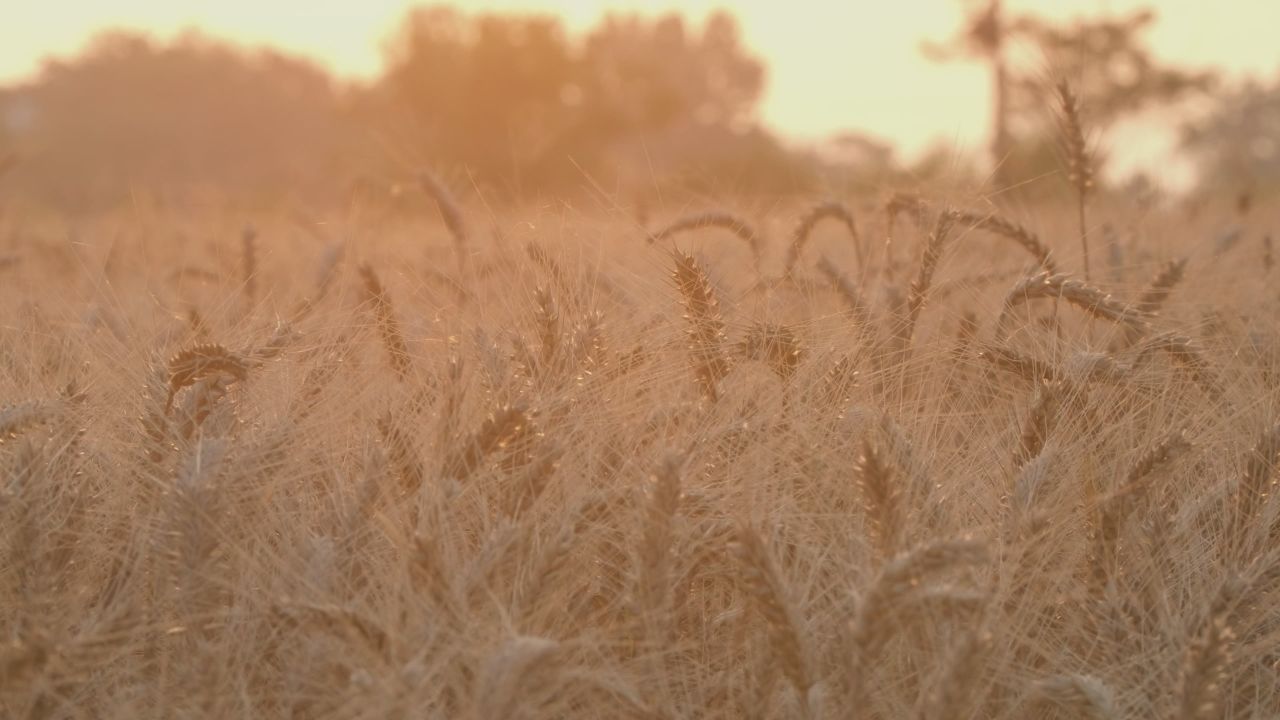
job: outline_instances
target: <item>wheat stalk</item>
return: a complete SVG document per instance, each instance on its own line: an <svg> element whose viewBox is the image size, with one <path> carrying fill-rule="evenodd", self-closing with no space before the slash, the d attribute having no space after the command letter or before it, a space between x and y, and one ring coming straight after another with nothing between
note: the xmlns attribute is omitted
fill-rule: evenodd
<svg viewBox="0 0 1280 720"><path fill-rule="evenodd" d="M561 646L556 641L545 638L532 636L516 636L505 642L482 666L474 684L474 707L477 720L508 720L521 716L517 709L525 692L541 672L549 671L552 667L551 661Z"/></svg>
<svg viewBox="0 0 1280 720"><path fill-rule="evenodd" d="M329 246L326 250L317 273L314 290L311 295L304 297L296 303L289 317L291 324L299 324L311 315L320 302L326 297L337 273L337 268L344 253L344 246L340 243L336 243Z"/></svg>
<svg viewBox="0 0 1280 720"><path fill-rule="evenodd" d="M387 352L390 365L401 381L408 381L411 368L411 361L407 345L388 293L380 281L372 266L366 263L359 266L359 273L362 278L366 301L371 305L380 337Z"/></svg>
<svg viewBox="0 0 1280 720"><path fill-rule="evenodd" d="M1025 279L1014 286L1007 295L996 325L996 340L1002 340L1006 337L1012 313L1019 306L1034 299L1047 298L1060 298L1095 317L1117 323L1146 335L1149 331L1148 315L1137 308L1120 302L1101 289L1063 274L1052 275L1047 272L1040 272Z"/></svg>
<svg viewBox="0 0 1280 720"><path fill-rule="evenodd" d="M1035 683L1032 693L1033 704L1047 705L1058 708L1065 717L1086 720L1118 720L1121 716L1117 710L1113 692L1103 681L1095 677L1086 675L1057 675L1046 678Z"/></svg>
<svg viewBox="0 0 1280 720"><path fill-rule="evenodd" d="M540 342L541 351L539 359L539 365L544 372L549 372L554 366L559 356L561 343L561 334L560 317L554 300L546 289L540 287L535 290L535 297L534 318Z"/></svg>
<svg viewBox="0 0 1280 720"><path fill-rule="evenodd" d="M1150 337L1142 342L1135 364L1142 362L1153 352L1157 350L1163 351L1190 374L1193 380L1211 400L1219 400L1224 394L1223 386L1201 349L1190 337L1172 332L1167 332Z"/></svg>
<svg viewBox="0 0 1280 720"><path fill-rule="evenodd" d="M689 350L692 356L696 380L704 397L713 401L719 397L718 383L729 373L730 364L723 348L725 326L720 314L719 303L707 274L692 256L677 250L673 254L675 265L673 277L685 308L685 318L688 324Z"/></svg>
<svg viewBox="0 0 1280 720"><path fill-rule="evenodd" d="M448 230L453 239L459 273L465 275L467 265L466 261L469 242L468 234L461 209L448 189L435 174L428 170L424 170L419 173L419 184L435 203Z"/></svg>
<svg viewBox="0 0 1280 720"><path fill-rule="evenodd" d="M856 223L852 214L846 206L836 201L828 201L814 205L801 217L793 231L785 262L785 277L793 276L795 266L815 226L824 219L834 219L842 223L848 232L854 247L859 268L866 267Z"/></svg>
<svg viewBox="0 0 1280 720"><path fill-rule="evenodd" d="M883 648L903 623L910 621L921 608L912 602L926 589L925 583L941 572L982 563L987 560L986 543L972 538L960 538L929 543L898 554L881 568L859 602L855 614L848 627L849 648L847 677L851 707L860 707L865 704L870 672Z"/></svg>
<svg viewBox="0 0 1280 720"><path fill-rule="evenodd" d="M791 380L804 357L804 351L799 339L789 326L766 323L754 323L748 330L744 338L738 343L737 348L740 354L747 359L766 362L778 377L785 381Z"/></svg>
<svg viewBox="0 0 1280 720"><path fill-rule="evenodd" d="M824 274L848 307L852 319L856 328L861 332L870 326L871 319L870 312L864 300L860 289L827 258L823 256L818 264L819 271Z"/></svg>
<svg viewBox="0 0 1280 720"><path fill-rule="evenodd" d="M481 464L490 454L507 447L521 438L529 431L530 416L524 408L516 406L503 408L487 418L474 433L446 456L443 463L443 472L445 476L456 480L464 480L477 470Z"/></svg>
<svg viewBox="0 0 1280 720"><path fill-rule="evenodd" d="M1158 313L1176 285L1181 282L1184 276L1188 260L1183 258L1167 262L1152 279L1138 301L1137 308L1141 311L1153 315Z"/></svg>
<svg viewBox="0 0 1280 720"><path fill-rule="evenodd" d="M1092 562L1093 576L1099 588L1104 587L1116 569L1120 537L1125 524L1139 502L1147 495L1154 477L1173 463L1176 459L1190 450L1191 446L1182 430L1165 436L1131 465L1121 485L1110 495L1102 500L1098 509L1098 519Z"/></svg>
<svg viewBox="0 0 1280 720"><path fill-rule="evenodd" d="M948 656L941 676L935 680L935 684L926 694L919 717L923 720L958 720L969 717L969 708L987 656L990 651L993 639L984 629L967 630Z"/></svg>
<svg viewBox="0 0 1280 720"><path fill-rule="evenodd" d="M903 523L900 491L892 464L885 458L869 436L864 436L855 468L855 474L862 497L866 525L869 536L882 562L894 556L897 551Z"/></svg>
<svg viewBox="0 0 1280 720"><path fill-rule="evenodd" d="M680 218L654 233L648 235L648 243L653 244L685 232L712 227L724 229L732 233L749 246L758 274L763 248L763 242L754 228L745 220L728 212L718 211L710 211Z"/></svg>
<svg viewBox="0 0 1280 720"><path fill-rule="evenodd" d="M1059 411L1058 407L1062 390L1060 386L1042 382L1037 385L1030 410L1023 424L1018 446L1014 458L1015 469L1020 469L1039 455L1043 451Z"/></svg>
<svg viewBox="0 0 1280 720"><path fill-rule="evenodd" d="M1232 603L1239 588L1236 581L1228 580L1208 607L1199 631L1187 646L1176 692L1178 705L1175 717L1179 720L1214 720L1223 714L1224 686L1230 677L1229 672L1234 642L1234 633L1229 623Z"/></svg>
<svg viewBox="0 0 1280 720"><path fill-rule="evenodd" d="M1067 161L1068 178L1076 194L1079 228L1082 246L1085 281L1090 281L1090 271L1087 222L1086 217L1087 199L1093 188L1093 163L1086 145L1082 124L1082 114L1079 100L1068 83L1064 79L1055 85L1059 107L1061 132L1064 144Z"/></svg>
<svg viewBox="0 0 1280 720"><path fill-rule="evenodd" d="M242 357L217 344L203 344L184 349L171 358L168 364L168 393L165 404L165 413L170 412L177 392L213 375L224 375L241 382L247 380L249 365Z"/></svg>
<svg viewBox="0 0 1280 720"><path fill-rule="evenodd" d="M947 209L952 221L962 227L980 229L1010 240L1020 246L1038 262L1042 270L1055 275L1058 271L1050 250L1037 235L1028 229L1009 219L992 212L983 213L956 209ZM929 211L929 205L916 195L899 193L894 195L886 206L891 226L898 215L909 211L919 224L923 224L923 219Z"/></svg>
<svg viewBox="0 0 1280 720"><path fill-rule="evenodd" d="M1043 271L1056 274L1057 268L1049 249L1036 234L1009 219L993 213L978 213L961 210L953 210L955 222L966 227L980 229L1013 241L1036 259Z"/></svg>
<svg viewBox="0 0 1280 720"><path fill-rule="evenodd" d="M638 591L643 607L647 612L661 614L666 610L670 591L672 557L676 516L679 511L682 493L681 477L685 460L683 456L672 453L662 458L649 478L642 536L639 551L639 574Z"/></svg>
<svg viewBox="0 0 1280 720"><path fill-rule="evenodd" d="M807 634L802 616L794 600L790 595L786 581L757 530L747 525L740 525L730 548L739 563L747 591L767 622L771 647L781 665L783 672L803 700L807 699L809 690L815 681L811 674Z"/></svg>
<svg viewBox="0 0 1280 720"><path fill-rule="evenodd" d="M55 414L53 406L44 401L35 400L13 404L0 409L0 444L18 437L24 431L52 420Z"/></svg>
<svg viewBox="0 0 1280 720"><path fill-rule="evenodd" d="M1255 525L1255 521L1265 501L1274 494L1280 483L1276 470L1277 464L1280 460L1280 422L1261 434L1246 456L1244 470L1235 488L1235 503L1233 521L1233 537L1243 543L1246 533Z"/></svg>
<svg viewBox="0 0 1280 720"><path fill-rule="evenodd" d="M955 215L947 209L940 213L925 245L916 278L911 284L907 304L907 315L906 326L902 334L904 344L909 345L913 339L915 327L926 302L933 277L940 262L943 248L955 220Z"/></svg>
<svg viewBox="0 0 1280 720"><path fill-rule="evenodd" d="M424 482L426 475L424 464L417 450L415 439L403 421L394 413L388 412L376 420L376 426L382 439L389 458L401 482L401 497L412 499Z"/></svg>
<svg viewBox="0 0 1280 720"><path fill-rule="evenodd" d="M257 296L257 285L258 269L256 248L257 230L251 225L247 225L243 230L241 235L242 289L246 299L252 305Z"/></svg>

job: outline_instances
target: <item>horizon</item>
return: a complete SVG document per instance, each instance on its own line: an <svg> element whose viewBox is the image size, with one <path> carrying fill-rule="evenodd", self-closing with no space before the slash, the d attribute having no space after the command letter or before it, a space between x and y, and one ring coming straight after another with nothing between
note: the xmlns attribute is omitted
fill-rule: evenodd
<svg viewBox="0 0 1280 720"><path fill-rule="evenodd" d="M726 3L711 0L650 4L633 0L548 2L544 0L479 0L466 3L463 12L533 13L555 15L572 40L610 13L653 15L676 11L697 27L713 9L728 9L737 20L745 46L766 64L766 84L755 115L762 125L791 145L814 146L843 132L858 132L891 145L900 159L910 160L942 145L955 155L982 156L989 131L989 75L984 65L968 61L941 63L925 58L922 43L949 39L962 18L966 4L955 0L916 0L863 13L852 7L816 7L814 3L780 6L760 0ZM375 0L358 7L336 2L303 3L289 0L265 8L248 0L229 0L216 5L196 2L162 4L131 0L105 8L79 0L38 3L24 1L17 23L28 31L0 52L0 85L11 85L35 78L48 60L74 58L97 34L113 30L140 32L166 43L189 31L248 50L270 49L311 61L342 82L373 79L383 70L383 44L414 3L403 0ZM1203 16L1189 0L1165 0L1157 10L1158 20L1146 36L1156 57L1183 67L1206 67L1219 71L1226 82L1269 77L1280 67L1280 54L1272 50L1266 22L1244 23L1226 13ZM1191 183L1190 164L1175 155L1176 125L1167 117L1147 117L1120 125L1101 142L1116 155L1111 174L1122 178L1137 169L1164 172L1162 180L1175 188ZM1102 13L1121 16L1145 5L1135 0L1093 0L1062 3L1046 9L1026 0L1007 0L1008 12L1028 12L1059 20ZM1236 9L1264 21L1278 12L1259 3L1239 3ZM803 14L805 35L798 38L789 20ZM832 82L833 68L850 76L847 83ZM845 39L839 51L828 49Z"/></svg>

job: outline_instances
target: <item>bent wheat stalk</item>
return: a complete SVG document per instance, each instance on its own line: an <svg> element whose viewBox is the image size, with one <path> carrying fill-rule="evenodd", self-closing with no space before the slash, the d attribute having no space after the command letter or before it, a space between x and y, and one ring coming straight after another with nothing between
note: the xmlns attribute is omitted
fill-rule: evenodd
<svg viewBox="0 0 1280 720"><path fill-rule="evenodd" d="M1045 272L1057 273L1056 264L1052 258L1050 249L1041 241L1037 235L1026 228L1008 219L993 213L976 213L968 211L954 211L956 222L966 227L979 229L1005 238L1014 242L1035 258Z"/></svg>
<svg viewBox="0 0 1280 720"><path fill-rule="evenodd" d="M459 271L465 276L468 245L468 234L461 210L453 196L445 185L432 172L425 170L419 174L419 182L424 191L435 201L445 225L453 239Z"/></svg>
<svg viewBox="0 0 1280 720"><path fill-rule="evenodd" d="M834 201L826 201L814 206L802 216L793 232L785 263L785 276L790 277L815 226L823 220L828 218L840 221L847 229L853 243L859 268L865 268L861 242L853 215L844 204Z"/></svg>
<svg viewBox="0 0 1280 720"><path fill-rule="evenodd" d="M215 374L229 375L234 381L246 381L249 365L245 359L221 345L213 344L201 344L181 351L169 361L169 372L168 393L165 405L166 414L172 409L173 401L177 392Z"/></svg>
<svg viewBox="0 0 1280 720"><path fill-rule="evenodd" d="M1120 302L1101 289L1063 274L1040 272L1016 284L1006 297L995 330L997 340L1002 341L1006 338L1013 311L1018 307L1032 300L1046 298L1059 298L1079 308L1090 315L1132 328L1143 334L1149 333L1150 327L1148 314L1133 306Z"/></svg>
<svg viewBox="0 0 1280 720"><path fill-rule="evenodd" d="M752 254L757 272L759 273L763 244L759 235L747 221L731 213L720 211L710 211L708 212L682 217L656 232L649 235L648 243L653 244L688 231L712 227L722 228L729 231L747 244Z"/></svg>
<svg viewBox="0 0 1280 720"><path fill-rule="evenodd" d="M1056 274L1057 268L1050 250L1036 234L1018 223L992 212L977 212L962 210L950 210L955 223L966 228L979 229L1012 241L1018 245L1037 260L1042 270ZM929 207L920 197L908 194L900 193L893 196L886 206L886 210L891 226L898 215L909 211L918 224L922 224Z"/></svg>

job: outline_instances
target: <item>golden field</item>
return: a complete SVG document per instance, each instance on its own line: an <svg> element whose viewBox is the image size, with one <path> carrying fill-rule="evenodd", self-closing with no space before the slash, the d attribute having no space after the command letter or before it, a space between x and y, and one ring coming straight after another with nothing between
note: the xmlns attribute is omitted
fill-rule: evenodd
<svg viewBox="0 0 1280 720"><path fill-rule="evenodd" d="M1260 718L1280 715L1280 502L1276 498L1280 324L1271 243L1246 206L1101 200L1090 207L1090 274L1086 281L1074 202L1001 207L983 197L889 196L725 208L657 205L649 219L604 201L501 209L454 201L443 184L424 175L418 214L355 208L323 222L296 214L234 215L141 205L75 223L10 206L0 221L0 641L0 713L6 717L633 718Z"/></svg>

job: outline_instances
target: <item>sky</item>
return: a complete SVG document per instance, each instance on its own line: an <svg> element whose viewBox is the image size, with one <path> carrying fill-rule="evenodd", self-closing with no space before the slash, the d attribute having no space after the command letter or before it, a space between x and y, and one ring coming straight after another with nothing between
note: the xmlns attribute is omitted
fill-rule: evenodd
<svg viewBox="0 0 1280 720"><path fill-rule="evenodd" d="M571 32L588 29L609 11L655 13L676 9L695 21L720 7L737 15L745 43L766 62L770 74L760 113L763 123L793 141L815 141L852 128L893 142L907 159L942 141L979 154L988 128L989 80L981 65L966 62L938 64L921 56L921 42L950 38L963 16L966 0L655 0L458 0L453 4L470 11L535 11L559 14ZM0 85L33 76L46 56L72 56L94 33L106 28L143 29L166 39L189 27L248 46L267 44L315 59L342 77L372 77L380 70L383 42L414 1L407 0L7 0L5 41L0 42ZM1274 36L1280 21L1280 0L1006 0L1007 9L1061 19L1104 13L1124 14L1144 5L1156 8L1160 19L1147 36L1158 56L1188 66L1212 66L1230 78L1275 76L1280 68L1280 46ZM1103 139L1120 162L1119 167L1164 168L1172 136L1169 128L1147 122Z"/></svg>

